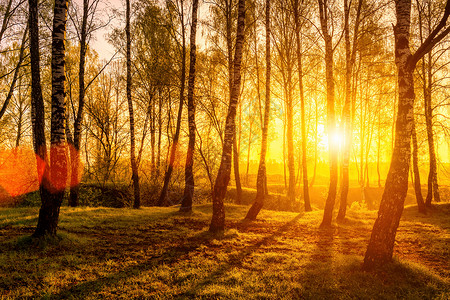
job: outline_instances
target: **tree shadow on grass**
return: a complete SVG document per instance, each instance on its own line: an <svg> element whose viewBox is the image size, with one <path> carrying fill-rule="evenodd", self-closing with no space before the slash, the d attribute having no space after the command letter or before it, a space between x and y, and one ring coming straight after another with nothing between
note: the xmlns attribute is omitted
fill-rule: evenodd
<svg viewBox="0 0 450 300"><path fill-rule="evenodd" d="M217 279L222 277L233 268L242 266L244 260L257 250L263 246L268 244L274 240L296 223L296 222L304 213L300 213L293 219L289 221L280 227L273 233L262 238L251 245L246 247L236 254L230 255L227 261L223 263L216 268L216 270L210 273L202 280L198 282L194 285L188 290L181 293L175 296L182 298L185 297L189 298L195 297L202 288L214 283ZM237 227L241 230L246 230L250 228L253 222L243 221Z"/></svg>
<svg viewBox="0 0 450 300"><path fill-rule="evenodd" d="M106 276L102 276L97 279L77 284L66 288L57 293L47 296L52 299L57 299L75 297L85 297L91 294L101 291L104 287L116 285L132 277L138 276L147 271L162 264L170 265L177 262L181 256L188 256L190 252L197 250L200 246L208 245L211 240L218 239L226 239L234 237L227 234L211 234L207 232L202 232L181 243L177 246L171 247L161 254L153 257L137 265L130 266L116 273ZM228 260L211 273L203 280L197 283L187 291L176 295L178 297L188 297L195 296L200 289L214 281L214 279L220 277L232 268L236 266L240 266L245 258L262 246L273 240L281 234L286 231L300 218L302 214L299 215L279 228L276 232L259 240L252 245L247 247L237 254L230 256ZM251 225L243 223L242 228L247 228Z"/></svg>

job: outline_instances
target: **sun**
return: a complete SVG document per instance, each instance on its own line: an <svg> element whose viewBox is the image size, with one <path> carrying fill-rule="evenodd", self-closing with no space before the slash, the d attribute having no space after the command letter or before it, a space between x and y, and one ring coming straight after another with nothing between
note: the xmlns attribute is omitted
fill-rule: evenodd
<svg viewBox="0 0 450 300"><path fill-rule="evenodd" d="M344 145L345 137L343 132L338 128L337 127L334 133L332 133L332 141L334 145L332 146L339 148L340 148ZM318 128L318 132L320 139L319 138L320 143L323 147L327 149L329 148L328 133L325 126L323 125L319 125Z"/></svg>

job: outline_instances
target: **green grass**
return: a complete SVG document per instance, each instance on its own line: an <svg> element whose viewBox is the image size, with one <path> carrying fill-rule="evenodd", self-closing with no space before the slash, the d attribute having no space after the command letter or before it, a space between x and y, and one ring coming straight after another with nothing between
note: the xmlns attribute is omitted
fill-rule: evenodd
<svg viewBox="0 0 450 300"><path fill-rule="evenodd" d="M197 205L191 214L178 213L176 207L131 209L98 208L62 208L57 238L37 242L29 237L34 230L38 208L0 208L0 296L7 299L24 297L58 299L64 298L87 299L133 298L176 299L204 298L255 299L448 299L450 295L450 255L449 251L450 233L450 204L437 205L425 216L419 215L414 207L406 207L398 233L395 251L395 262L372 273L363 272L360 268L376 213L353 206L349 211L347 221L327 230L318 230L323 212L319 210L302 214L263 210L256 222L242 222L248 207L228 204L226 208L227 230L223 235L214 235L207 232L211 214L211 205Z"/></svg>

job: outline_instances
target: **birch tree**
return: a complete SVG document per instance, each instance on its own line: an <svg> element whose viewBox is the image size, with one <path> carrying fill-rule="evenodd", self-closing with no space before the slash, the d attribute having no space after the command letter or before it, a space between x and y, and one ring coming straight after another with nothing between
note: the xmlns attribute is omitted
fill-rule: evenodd
<svg viewBox="0 0 450 300"><path fill-rule="evenodd" d="M400 221L408 187L408 178L411 156L411 137L414 119L413 111L415 96L413 74L417 62L450 32L450 26L445 25L450 14L450 1L447 1L441 20L434 29L414 53L410 50L411 0L396 0L395 5L397 22L394 27L395 47L395 60L397 68L398 102L397 116L395 130L395 141L393 154L377 218L375 222L365 256L363 268L369 270L377 266L390 262L392 258L396 232Z"/></svg>
<svg viewBox="0 0 450 300"><path fill-rule="evenodd" d="M63 199L67 177L67 148L65 144L65 124L66 120L65 93L65 38L68 0L55 0L54 11L52 37L52 57L51 62L52 76L52 89L51 132L50 165L48 187L47 189L50 193L46 195L41 195L42 204L40 209L37 227L33 235L37 237L56 234L60 208ZM37 12L37 3L29 3L34 5L33 14ZM35 30L29 34L31 35L37 32ZM34 24L38 23L33 20ZM44 178L47 177L44 173Z"/></svg>
<svg viewBox="0 0 450 300"><path fill-rule="evenodd" d="M188 86L188 114L189 136L188 148L187 151L185 169L185 184L184 193L180 209L180 211L192 211L192 203L194 191L194 181L193 168L195 144L196 133L195 114L195 102L194 98L195 78L196 50L196 38L197 22L198 0L193 0L191 29L190 38L190 60Z"/></svg>
<svg viewBox="0 0 450 300"><path fill-rule="evenodd" d="M241 65L244 42L245 16L245 0L238 0L238 15L235 52L233 66L233 83L231 91L227 115L225 123L224 138L221 161L215 183L213 195L213 214L209 230L211 232L219 232L224 230L225 224L224 200L228 184L230 179L231 165L232 148L235 132L235 120L241 81Z"/></svg>

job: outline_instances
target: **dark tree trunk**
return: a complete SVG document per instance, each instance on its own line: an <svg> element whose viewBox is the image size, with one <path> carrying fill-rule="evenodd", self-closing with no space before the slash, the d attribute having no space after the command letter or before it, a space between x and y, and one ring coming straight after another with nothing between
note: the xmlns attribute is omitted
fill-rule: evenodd
<svg viewBox="0 0 450 300"><path fill-rule="evenodd" d="M330 161L330 181L327 199L325 205L323 219L320 226L323 227L331 226L333 212L337 190L338 170L338 146L333 138L336 133L334 88L333 69L333 54L332 37L329 33L328 22L327 2L323 0L319 0L319 8L322 32L325 42L325 54L326 76L327 104L327 121L328 141Z"/></svg>
<svg viewBox="0 0 450 300"><path fill-rule="evenodd" d="M46 235L56 235L58 221L60 208L64 194L67 177L67 148L65 144L65 116L66 112L65 103L65 47L64 43L66 27L68 0L55 0L52 38L52 59L51 63L52 71L52 103L51 126L50 172L48 186L49 193L42 198L42 205L39 212L38 224L33 236L38 237Z"/></svg>
<svg viewBox="0 0 450 300"><path fill-rule="evenodd" d="M245 15L245 0L239 0L238 5L238 20L235 52L233 70L233 83L231 91L230 103L229 103L225 126L225 133L221 161L214 187L213 198L213 214L210 226L209 231L214 232L219 232L224 230L225 222L224 200L228 184L230 179L232 146L235 132L235 121L236 111L240 90L241 76L240 72L244 39Z"/></svg>
<svg viewBox="0 0 450 300"><path fill-rule="evenodd" d="M170 148L169 161L168 167L165 174L163 187L158 201L158 206L163 206L167 205L167 194L175 160L176 152L178 145L180 132L182 113L184 102L185 85L186 77L186 42L185 31L184 16L183 9L181 9L180 16L181 20L180 20L182 28L182 43L181 48L182 54L180 83L181 83L180 89L179 104L178 112L177 117L176 128L172 144ZM183 8L183 1L181 1L181 8Z"/></svg>
<svg viewBox="0 0 450 300"><path fill-rule="evenodd" d="M422 213L426 213L426 209L421 190L421 185L419 169L418 164L418 152L417 137L415 125L415 121L413 119L412 126L412 132L413 154L413 162L414 180L414 184L415 194L419 212Z"/></svg>
<svg viewBox="0 0 450 300"><path fill-rule="evenodd" d="M236 204L241 204L242 196L242 187L240 178L239 163L239 154L237 142L237 135L235 131L235 133L233 143L233 159L234 173L236 188Z"/></svg>
<svg viewBox="0 0 450 300"><path fill-rule="evenodd" d="M20 69L22 67L22 63L24 58L25 47L28 31L28 23L27 26L23 34L21 45L19 52L19 56L17 65L14 71L13 77L11 82L7 96L0 110L0 119L2 118L5 112L14 93L16 81L17 81Z"/></svg>
<svg viewBox="0 0 450 300"><path fill-rule="evenodd" d="M195 84L195 75L196 53L196 36L197 22L198 0L193 0L192 15L192 21L190 39L190 63L188 85L188 112L189 134L188 150L187 151L185 169L185 183L184 194L181 205L180 210L186 212L192 211L192 204L194 192L193 158L194 154L196 133L194 92Z"/></svg>
<svg viewBox="0 0 450 300"><path fill-rule="evenodd" d="M287 195L289 204L293 209L295 201L295 187L296 183L295 178L295 158L294 149L293 142L294 144L293 127L293 113L292 84L292 66L287 65L287 83L286 96L287 100L286 107L287 118L286 135L287 148L288 168L288 174L289 172L288 181L288 190Z"/></svg>
<svg viewBox="0 0 450 300"><path fill-rule="evenodd" d="M312 211L310 202L309 191L307 165L307 157L306 153L307 143L307 137L305 118L305 103L304 96L303 73L303 69L301 47L301 40L300 35L301 27L299 13L300 15L300 6L298 0L294 0L294 16L296 29L296 52L298 64L299 82L300 101L301 107L301 124L302 146L302 162L303 184L303 189L304 207L305 211Z"/></svg>
<svg viewBox="0 0 450 300"><path fill-rule="evenodd" d="M78 109L74 124L74 132L73 145L74 149L70 149L71 165L71 179L69 201L69 206L75 207L78 206L79 198L79 182L80 156L81 130L81 126L85 101L85 82L84 78L85 74L85 67L87 30L87 24L89 5L89 0L83 0L83 13L80 38L80 51L79 72L78 76L79 84L79 90Z"/></svg>
<svg viewBox="0 0 450 300"><path fill-rule="evenodd" d="M135 154L135 134L134 113L132 97L131 91L132 87L131 66L131 44L130 21L130 0L126 0L126 5L126 59L126 66L127 70L126 85L126 90L128 106L129 113L130 131L130 155L132 174L132 178L134 190L134 199L133 208L140 208L140 191L139 180L138 165Z"/></svg>
<svg viewBox="0 0 450 300"><path fill-rule="evenodd" d="M411 0L399 0L395 2L396 8L397 23L394 28L396 62L398 74L398 108L395 132L395 144L391 162L377 218L374 225L364 260L363 268L369 270L389 262L392 258L396 232L399 224L408 187L408 178L411 150L410 144L414 118L413 110L415 97L414 90L413 74L417 61L432 49L434 45L444 38L450 31L450 27L439 33L444 27L450 13L450 2L447 1L446 8L442 20L413 55L409 47L411 11Z"/></svg>
<svg viewBox="0 0 450 300"><path fill-rule="evenodd" d="M261 150L260 159L257 177L257 184L256 186L257 190L256 197L253 204L249 210L245 218L249 220L255 220L257 216L264 204L266 180L266 168L265 161L267 150L267 142L269 122L270 112L270 81L271 77L270 36L270 0L266 0L266 13L265 17L266 27L266 76L265 99L264 117L262 133Z"/></svg>
<svg viewBox="0 0 450 300"><path fill-rule="evenodd" d="M429 167L428 190L426 200L426 206L431 207L431 203L434 195L435 202L440 202L440 198L439 189L437 178L437 169L436 154L434 142L433 123L433 112L431 103L432 101L432 68L431 53L429 53L428 58L428 64L425 68L425 60L423 61L424 69L423 67L424 73L424 99L426 127L429 153Z"/></svg>
<svg viewBox="0 0 450 300"><path fill-rule="evenodd" d="M351 8L348 0L344 0L344 13L345 17L344 32L345 44L346 62L345 85L345 99L343 111L344 137L342 171L342 177L339 212L338 211L337 220L344 220L346 214L349 185L349 171L352 137L352 102L353 90L352 92L353 68L356 58L356 49L357 37L359 33L360 15L362 4L362 0L358 0L358 5L354 31L353 45L351 45L349 24L350 20L350 12Z"/></svg>
<svg viewBox="0 0 450 300"><path fill-rule="evenodd" d="M40 177L43 171L42 182L41 180L39 187L39 191L42 204L42 207L47 206L50 195L49 186L48 181L48 162L46 142L45 131L44 133L45 125L44 102L43 100L40 75L39 33L38 16L38 0L29 0L29 33L30 41L29 45L30 51L31 73L31 114L34 152L36 153L37 159L37 172ZM34 236L38 236L44 234L40 229L35 231ZM43 220L39 223L49 223ZM41 209L44 213L47 209ZM53 232L56 232L56 225ZM41 217L44 218L45 214Z"/></svg>

